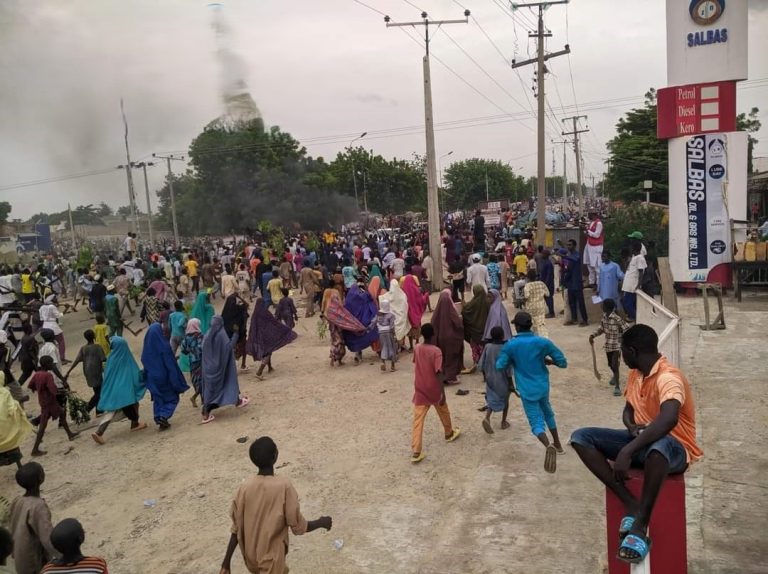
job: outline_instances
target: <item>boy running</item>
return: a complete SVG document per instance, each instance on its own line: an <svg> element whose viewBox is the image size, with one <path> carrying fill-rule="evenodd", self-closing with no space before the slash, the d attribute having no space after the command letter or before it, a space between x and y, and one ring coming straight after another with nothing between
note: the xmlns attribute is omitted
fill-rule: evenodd
<svg viewBox="0 0 768 574"><path fill-rule="evenodd" d="M604 346L608 363L613 375L608 384L614 386L613 396L621 396L619 373L620 360L621 356L621 339L623 334L630 326L615 312L616 304L613 299L605 299L602 304L603 315L602 316L600 326L589 338L590 344L593 344L595 338L605 333L605 342Z"/></svg>
<svg viewBox="0 0 768 574"><path fill-rule="evenodd" d="M49 356L42 356L40 360L40 369L33 376L29 384L30 390L37 393L41 412L39 419L37 436L31 454L33 456L41 456L47 453L40 448L49 419L58 419L60 425L65 431L70 441L74 440L79 434L70 430L66 420L66 409L59 404L57 397L57 387L50 371L54 368L53 359Z"/></svg>
<svg viewBox="0 0 768 574"><path fill-rule="evenodd" d="M507 421L510 393L515 392L512 369L508 367L505 371L496 370L496 362L504 344L504 331L502 327L496 326L491 329L491 341L485 345L478 363L478 368L482 372L486 387L486 414L482 422L483 429L489 434L494 434L490 421L491 413L502 411L501 429L508 429L510 425Z"/></svg>
<svg viewBox="0 0 768 574"><path fill-rule="evenodd" d="M518 392L521 398L525 413L533 433L546 448L544 468L546 472L552 473L556 472L556 456L564 453L559 437L554 414L549 399L550 384L547 366L552 364L560 368L567 368L567 360L563 353L548 339L534 335L531 331L533 320L528 312L518 312L513 320L518 335L506 343L502 349L496 362L496 369L503 371L512 365ZM550 443L545 431L548 427L554 442Z"/></svg>
<svg viewBox="0 0 768 574"><path fill-rule="evenodd" d="M454 442L460 435L460 429L452 427L450 412L447 405L443 384L445 380L445 376L442 370L443 357L442 352L434 343L434 327L428 323L421 326L421 334L425 343L416 345L414 352L414 380L412 444L412 452L411 463L420 463L425 457L422 451L422 442L424 422L430 407L434 407L444 428L444 434L446 442Z"/></svg>

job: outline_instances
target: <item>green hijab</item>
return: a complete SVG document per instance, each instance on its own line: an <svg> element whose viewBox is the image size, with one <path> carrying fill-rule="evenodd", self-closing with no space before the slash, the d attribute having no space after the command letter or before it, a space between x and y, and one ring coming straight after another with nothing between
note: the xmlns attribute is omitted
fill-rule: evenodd
<svg viewBox="0 0 768 574"><path fill-rule="evenodd" d="M200 325L201 333L206 334L209 328L211 320L214 315L214 308L208 301L209 294L206 290L198 294L194 305L191 312L191 317L196 318L200 320Z"/></svg>
<svg viewBox="0 0 768 574"><path fill-rule="evenodd" d="M487 294L483 286L479 284L475 284L472 290L473 296L470 302L465 305L462 311L462 316L464 328L464 337L467 342L476 343L482 342L486 322L490 308L490 304L488 300Z"/></svg>

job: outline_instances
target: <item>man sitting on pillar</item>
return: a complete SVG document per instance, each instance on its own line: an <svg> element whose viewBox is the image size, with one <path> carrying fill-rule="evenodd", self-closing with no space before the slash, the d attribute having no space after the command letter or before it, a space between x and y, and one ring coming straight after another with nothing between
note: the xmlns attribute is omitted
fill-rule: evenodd
<svg viewBox="0 0 768 574"><path fill-rule="evenodd" d="M595 289L597 281L597 270L601 262L601 256L603 251L604 237L604 229L597 212L589 212L589 216L590 222L587 226L585 231L586 235L586 243L583 262L587 265L589 274L588 281L590 288Z"/></svg>
<svg viewBox="0 0 768 574"><path fill-rule="evenodd" d="M622 337L621 351L625 364L631 369L624 394L626 401L622 418L626 431L591 427L578 429L572 434L570 443L589 470L621 499L626 511L619 528L620 546L617 558L632 563L640 563L647 555L652 543L647 533L653 507L666 476L684 472L689 464L701 458L703 452L696 443L695 412L691 390L688 381L680 370L672 366L658 351L658 336L650 326L638 324L625 331ZM639 501L629 490L625 484L630 466L644 468L643 490Z"/></svg>

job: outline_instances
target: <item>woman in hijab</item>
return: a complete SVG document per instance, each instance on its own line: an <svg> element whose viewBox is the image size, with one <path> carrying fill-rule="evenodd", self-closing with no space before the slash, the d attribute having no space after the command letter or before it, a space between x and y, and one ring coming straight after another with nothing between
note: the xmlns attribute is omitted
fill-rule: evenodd
<svg viewBox="0 0 768 574"><path fill-rule="evenodd" d="M443 356L443 372L446 378L446 385L459 384L458 377L463 368L463 357L464 337L462 317L456 311L449 288L441 292L431 320L435 333L435 344L441 349Z"/></svg>
<svg viewBox="0 0 768 574"><path fill-rule="evenodd" d="M378 277L380 281L380 285L385 289L388 289L388 282L384 276L382 272L379 264L377 259L370 265L369 276L369 284L374 278Z"/></svg>
<svg viewBox="0 0 768 574"><path fill-rule="evenodd" d="M469 343L471 348L473 365L471 369L466 369L461 373L466 374L473 373L482 354L485 329L487 319L489 314L490 306L489 296L485 291L484 286L480 284L475 284L472 289L473 296L471 301L464 306L462 313L465 340Z"/></svg>
<svg viewBox="0 0 768 574"><path fill-rule="evenodd" d="M378 302L379 296L386 292L386 290L383 290L381 286L383 281L377 276L372 278L368 283L367 289L372 298L376 302Z"/></svg>
<svg viewBox="0 0 768 574"><path fill-rule="evenodd" d="M408 305L408 316L409 330L408 334L410 351L413 351L415 343L418 343L420 336L421 321L427 305L428 297L428 293L422 293L416 278L412 275L406 275L402 281L402 291L406 294Z"/></svg>
<svg viewBox="0 0 768 574"><path fill-rule="evenodd" d="M483 340L488 341L492 339L491 332L494 326L498 326L502 328L504 332L504 340L507 341L513 337L511 324L501 298L500 292L495 289L491 289L489 295L491 302L483 334Z"/></svg>
<svg viewBox="0 0 768 574"><path fill-rule="evenodd" d="M192 405L196 408L197 406L196 398L202 394L201 380L202 382L202 354L203 336L201 332L199 319L193 319L188 320L185 332L185 335L181 342L180 349L181 355L179 360L184 359L186 370L190 375L192 386L194 390L194 394L191 398ZM184 366L181 371L185 371Z"/></svg>
<svg viewBox="0 0 768 574"><path fill-rule="evenodd" d="M162 432L170 427L169 420L174 413L179 401L179 395L189 388L177 363L169 342L165 337L160 323L155 323L150 326L145 336L141 358L146 375L146 385L152 396L154 420Z"/></svg>
<svg viewBox="0 0 768 574"><path fill-rule="evenodd" d="M214 316L211 322L211 326L203 341L202 356L202 394L203 398L202 419L203 425L212 422L215 418L211 411L222 406L233 405L240 407L246 406L251 400L247 397L241 397L237 377L237 367L231 340L226 331L223 318L219 316Z"/></svg>
<svg viewBox="0 0 768 574"><path fill-rule="evenodd" d="M121 410L131 422L131 431L137 431L145 429L147 424L139 421L139 403L144 396L146 391L145 383L141 380L141 373L125 339L119 336L114 336L110 338L111 351L106 362L100 396L97 410L105 412L101 423L96 432L91 435L94 441L101 445L105 443L103 436L116 412Z"/></svg>
<svg viewBox="0 0 768 574"><path fill-rule="evenodd" d="M268 310L263 298L256 299L246 346L247 352L252 355L255 361L261 362L256 375L257 379L262 380L262 373L267 366L269 374L274 370L271 363L272 353L293 341L297 338L297 334L276 319Z"/></svg>
<svg viewBox="0 0 768 574"><path fill-rule="evenodd" d="M331 288L326 290L323 301L323 305L321 309L321 315L328 321L331 343L330 356L332 368L337 364L341 366L346 352L346 348L344 340L344 331L349 331L355 333L364 333L366 329L342 304L341 298L336 290Z"/></svg>
<svg viewBox="0 0 768 574"><path fill-rule="evenodd" d="M190 315L192 318L196 318L200 320L200 326L202 334L206 334L210 326L210 322L215 312L213 307L210 303L209 293L206 291L199 292L198 294Z"/></svg>
<svg viewBox="0 0 768 574"><path fill-rule="evenodd" d="M408 301L407 296L397 281L390 282L390 291L380 296L380 301L388 301L390 305L390 309L395 319L394 336L400 350L404 350L404 341L411 329L408 318Z"/></svg>
<svg viewBox="0 0 768 574"><path fill-rule="evenodd" d="M359 364L362 359L362 351L374 343L378 341L378 332L375 327L376 316L378 312L376 304L368 291L363 290L359 286L355 285L349 290L345 300L344 306L367 330L363 333L356 333L349 331L344 331L344 340L346 345L350 351L355 352L355 365Z"/></svg>
<svg viewBox="0 0 768 574"><path fill-rule="evenodd" d="M20 468L22 456L19 447L33 428L26 415L20 403L12 396L10 391L5 385L5 374L0 370L0 466L15 464Z"/></svg>
<svg viewBox="0 0 768 574"><path fill-rule="evenodd" d="M230 294L226 300L221 315L227 336L231 339L234 350L235 359L241 359L241 369L245 370L246 366L246 340L248 312L248 305L238 294Z"/></svg>

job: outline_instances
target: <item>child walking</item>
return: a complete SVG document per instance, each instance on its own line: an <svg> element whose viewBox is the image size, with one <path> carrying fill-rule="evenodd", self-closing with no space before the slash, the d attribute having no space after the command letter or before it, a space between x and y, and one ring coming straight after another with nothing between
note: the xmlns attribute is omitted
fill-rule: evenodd
<svg viewBox="0 0 768 574"><path fill-rule="evenodd" d="M50 536L52 528L50 510L46 502L41 496L41 487L45 479L45 473L43 467L35 462L30 462L21 466L17 471L15 477L17 484L25 490L24 494L13 501L10 508L10 528L13 539L14 547L13 554L16 570L19 574L38 573L47 562L57 554L50 541Z"/></svg>
<svg viewBox="0 0 768 574"><path fill-rule="evenodd" d="M423 429L425 418L431 406L436 410L444 429L444 437L447 442L454 442L461 434L460 429L452 426L451 416L447 405L444 388L445 375L442 370L443 355L441 349L435 345L435 337L434 328L430 322L421 326L421 334L425 343L416 345L413 356L414 368L414 382L412 440L412 451L411 462L415 464L424 460L425 456L422 450Z"/></svg>
<svg viewBox="0 0 768 574"><path fill-rule="evenodd" d="M398 349L398 345L395 339L395 318L390 309L390 300L380 300L380 308L377 314L376 320L376 324L379 335L379 341L381 345L380 355L381 363L381 371L386 371L386 361L390 361L391 366L390 368L391 372L395 371L395 363L397 359Z"/></svg>
<svg viewBox="0 0 768 574"><path fill-rule="evenodd" d="M275 312L275 317L291 329L293 329L298 318L297 311L294 301L289 295L289 290L285 287L280 290L282 297L277 304Z"/></svg>
<svg viewBox="0 0 768 574"><path fill-rule="evenodd" d="M95 335L93 330L88 329L83 334L86 344L81 347L75 360L70 367L65 376L66 379L72 371L79 363L83 362L83 372L88 386L92 389L93 395L87 405L89 411L95 408L99 401L103 377L103 366L106 359L106 355L101 345L95 343Z"/></svg>
<svg viewBox="0 0 768 574"><path fill-rule="evenodd" d="M278 448L270 437L264 436L255 440L249 448L250 459L258 469L258 474L247 478L239 488L231 505L230 514L232 522L230 538L219 574L230 574L232 556L239 545L248 572L256 574L269 572L280 573L288 572L286 557L288 550L289 528L294 535L301 535L321 528L332 529L332 517L324 516L308 522L301 513L298 494L288 477L275 476L274 467L278 458Z"/></svg>
<svg viewBox="0 0 768 574"><path fill-rule="evenodd" d="M32 456L44 456L46 452L39 449L49 420L58 420L60 425L65 431L70 441L74 440L79 434L71 431L67 423L65 408L60 405L57 399L57 387L50 371L55 367L52 357L46 355L40 358L40 369L33 375L29 384L30 390L38 394L38 399L41 411L38 426L38 431L32 451Z"/></svg>
<svg viewBox="0 0 768 574"><path fill-rule="evenodd" d="M605 299L602 304L603 315L602 316L600 326L589 338L590 344L593 344L594 339L604 334L605 336L605 342L604 347L608 364L613 375L608 384L614 387L613 392L614 396L621 396L619 370L621 355L621 339L623 334L629 327L626 321L616 313L616 302L612 299Z"/></svg>
<svg viewBox="0 0 768 574"><path fill-rule="evenodd" d="M498 370L495 364L504 345L504 331L502 327L496 326L491 329L491 341L486 344L478 362L478 369L482 372L486 387L486 414L482 422L483 429L489 434L494 433L490 420L492 413L502 411L501 429L508 429L510 425L507 420L510 393L514 392L513 371L511 366L504 370Z"/></svg>

